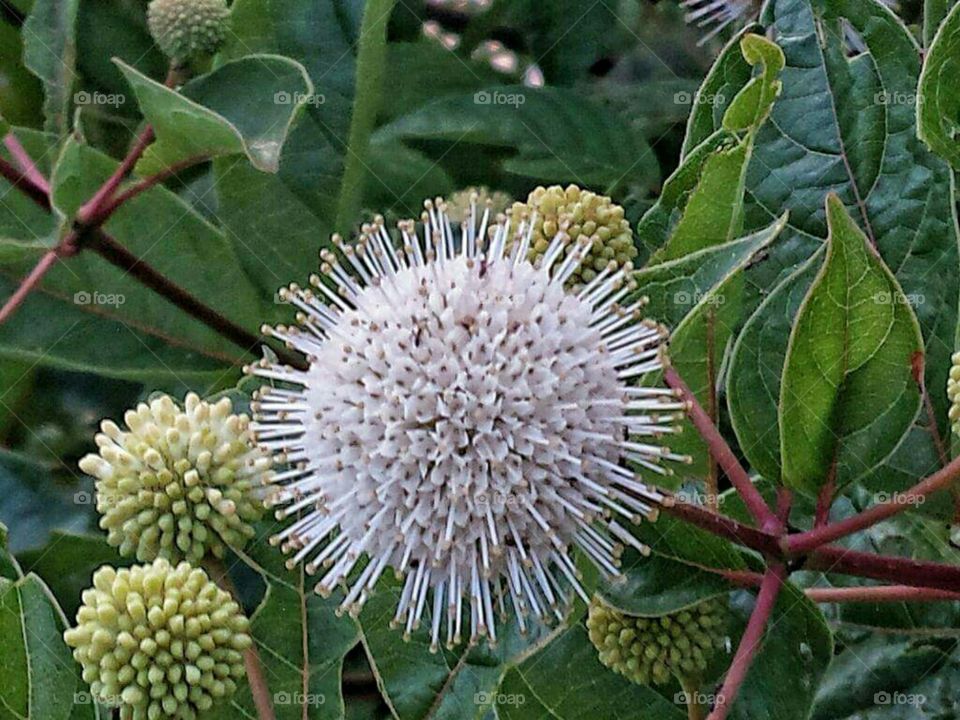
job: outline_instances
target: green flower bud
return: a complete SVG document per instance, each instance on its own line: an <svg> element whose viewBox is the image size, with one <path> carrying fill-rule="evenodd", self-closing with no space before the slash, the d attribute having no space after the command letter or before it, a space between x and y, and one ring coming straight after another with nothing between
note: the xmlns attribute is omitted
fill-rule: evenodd
<svg viewBox="0 0 960 720"><path fill-rule="evenodd" d="M148 7L148 26L151 34L163 53L173 62L178 64L214 54L226 39L229 11L226 0L152 0Z"/></svg>
<svg viewBox="0 0 960 720"><path fill-rule="evenodd" d="M703 673L715 649L723 646L728 615L728 605L725 597L712 598L690 608L659 617L637 617L626 615L606 605L595 596L590 604L587 622L590 640L598 650L600 662L639 685L666 684L672 675L682 679L695 679Z"/></svg>
<svg viewBox="0 0 960 720"><path fill-rule="evenodd" d="M478 221L484 211L489 207L491 220L497 215L506 211L514 200L507 194L499 191L491 191L486 187L481 186L477 187L470 187L453 193L446 199L445 210L452 224L457 225L465 221L470 222L471 203L475 203Z"/></svg>
<svg viewBox="0 0 960 720"><path fill-rule="evenodd" d="M107 419L101 425L102 433L95 436L100 453L85 456L79 463L80 469L96 478L97 508L102 516L100 522L110 544L146 563L161 556L175 562L184 559L197 563L209 552L222 558L226 545L241 547L255 534L252 524L261 518L265 510L260 486L269 481L273 459L254 445L248 416L233 414L229 398L212 405L189 393L182 410L169 396L162 396L125 413L126 431Z"/></svg>
<svg viewBox="0 0 960 720"><path fill-rule="evenodd" d="M513 203L511 215L514 222L520 222L521 218L535 218L528 258L534 263L542 258L551 241L559 231L564 230L572 241L585 237L593 240L589 253L567 282L568 288L577 291L610 265L615 270L632 267L632 261L639 254L633 242L633 234L629 223L625 218L623 208L613 203L609 197L601 196L571 184L565 189L560 186L539 187L530 193L525 203ZM574 249L575 241L566 248L568 253Z"/></svg>
<svg viewBox="0 0 960 720"><path fill-rule="evenodd" d="M953 353L951 366L947 384L947 395L948 399L951 404L949 411L949 418L952 424L953 433L960 435L960 352Z"/></svg>
<svg viewBox="0 0 960 720"><path fill-rule="evenodd" d="M214 700L234 693L237 680L244 675L243 651L251 645L248 620L230 594L217 587L204 572L184 562L175 567L162 557L151 564L117 570L105 565L93 575L94 586L82 593L83 604L77 612L77 626L64 632L64 638L83 669L83 677L100 704L120 708L120 720L167 718L193 718L213 705Z"/></svg>

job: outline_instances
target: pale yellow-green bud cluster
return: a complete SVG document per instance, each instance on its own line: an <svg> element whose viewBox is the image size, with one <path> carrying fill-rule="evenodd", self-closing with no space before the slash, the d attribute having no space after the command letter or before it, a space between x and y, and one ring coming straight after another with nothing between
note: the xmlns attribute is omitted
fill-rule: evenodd
<svg viewBox="0 0 960 720"><path fill-rule="evenodd" d="M476 209L477 225L484 211L489 209L491 221L499 214L503 213L509 208L513 201L510 195L500 191L492 191L483 185L478 187L469 187L453 193L446 198L445 210L452 224L458 225L464 221L470 222L471 205L475 204Z"/></svg>
<svg viewBox="0 0 960 720"><path fill-rule="evenodd" d="M518 223L524 218L533 219L534 225L528 258L534 263L543 257L552 239L563 229L573 242L568 245L567 252L572 252L581 237L591 238L593 242L589 253L568 281L567 286L576 291L610 265L615 270L632 267L632 261L639 254L634 245L632 229L625 218L623 208L607 197L583 190L574 184L565 189L560 186L538 187L530 193L525 203L514 203L510 212L513 222Z"/></svg>
<svg viewBox="0 0 960 720"><path fill-rule="evenodd" d="M590 604L587 625L590 639L599 652L599 659L604 665L634 682L644 685L667 683L672 675L684 679L694 679L702 674L715 649L723 646L729 612L726 597L710 599L692 607L660 617L638 617L626 615L611 608L595 597Z"/></svg>
<svg viewBox="0 0 960 720"><path fill-rule="evenodd" d="M948 399L951 404L949 411L949 419L952 425L953 432L960 435L960 352L953 353L951 366L947 384L947 393Z"/></svg>
<svg viewBox="0 0 960 720"><path fill-rule="evenodd" d="M262 498L262 485L269 480L273 459L255 446L248 416L232 414L232 404L226 397L213 405L190 393L182 410L170 396L162 395L125 413L126 432L107 419L101 425L102 432L95 437L100 453L88 455L81 460L80 469L96 478L97 509L101 514L100 526L108 533L108 542L125 555L134 555L142 562L164 557L174 562L184 559L197 563L209 552L221 558L227 545L240 547L255 534L252 524L261 518L265 510Z"/></svg>
<svg viewBox="0 0 960 720"><path fill-rule="evenodd" d="M148 7L148 26L151 34L163 53L174 63L181 63L214 54L226 39L229 9L225 0L152 0Z"/></svg>
<svg viewBox="0 0 960 720"><path fill-rule="evenodd" d="M90 685L92 695L103 705L120 708L121 720L157 720L164 718L191 720L236 690L236 681L244 675L243 651L251 645L248 621L235 601L209 579L206 573L184 562L175 567L162 557L151 564L117 570L106 565L93 574L94 587L84 591L77 615L77 627L66 631L64 637L82 668L83 679Z"/></svg>

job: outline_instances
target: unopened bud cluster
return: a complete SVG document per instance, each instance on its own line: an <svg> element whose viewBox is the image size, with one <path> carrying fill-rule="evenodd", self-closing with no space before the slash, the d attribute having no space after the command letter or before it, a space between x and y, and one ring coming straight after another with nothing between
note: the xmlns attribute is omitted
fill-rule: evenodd
<svg viewBox="0 0 960 720"><path fill-rule="evenodd" d="M638 617L627 615L609 607L595 597L591 602L587 622L590 640L599 651L599 659L604 665L634 682L644 685L665 684L674 676L681 678L696 678L703 673L714 651L724 644L728 612L726 597L709 599L695 606L660 617Z"/></svg>
<svg viewBox="0 0 960 720"><path fill-rule="evenodd" d="M125 555L134 555L142 562L164 557L174 562L184 559L197 563L209 552L221 558L227 545L240 547L255 534L252 524L263 516L262 485L268 478L272 459L254 445L247 415L234 415L229 398L211 404L190 393L182 409L166 394L125 413L126 431L107 419L101 426L102 432L95 437L100 453L88 455L79 462L82 470L96 478L97 507L102 515L100 525L108 534L108 542Z"/></svg>
<svg viewBox="0 0 960 720"><path fill-rule="evenodd" d="M226 39L229 9L225 0L152 0L148 7L148 26L151 34L163 53L174 63L182 63L214 54Z"/></svg>
<svg viewBox="0 0 960 720"><path fill-rule="evenodd" d="M567 282L568 287L578 290L609 266L614 271L627 268L638 254L633 242L632 230L624 215L624 209L609 198L582 189L575 185L570 185L565 189L560 186L538 187L530 193L525 203L514 203L511 212L513 222L518 223L525 218L534 223L528 259L534 263L543 257L553 238L562 230L575 242L583 237L593 240L588 254ZM568 254L577 245L573 241L568 247Z"/></svg>
<svg viewBox="0 0 960 720"><path fill-rule="evenodd" d="M216 586L203 571L183 562L175 567L162 558L146 565L117 570L105 565L94 574L94 587L84 591L77 617L77 627L66 631L64 637L82 668L83 679L90 684L91 693L101 704L120 707L121 720L157 720L164 717L191 720L236 690L236 681L244 675L243 651L251 645L248 620L230 595Z"/></svg>
<svg viewBox="0 0 960 720"><path fill-rule="evenodd" d="M960 352L953 354L951 359L952 363L947 384L947 394L950 404L949 415L949 419L952 425L953 432L960 435Z"/></svg>

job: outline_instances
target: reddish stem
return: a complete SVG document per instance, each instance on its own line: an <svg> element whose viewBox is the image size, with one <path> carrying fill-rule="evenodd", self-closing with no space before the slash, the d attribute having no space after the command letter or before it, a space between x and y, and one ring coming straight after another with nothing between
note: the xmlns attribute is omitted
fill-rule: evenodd
<svg viewBox="0 0 960 720"><path fill-rule="evenodd" d="M663 512L702 528L713 534L762 553L770 557L778 558L782 557L782 549L779 544L778 536L754 528L729 517L715 513L701 506L683 502L677 501L662 505Z"/></svg>
<svg viewBox="0 0 960 720"><path fill-rule="evenodd" d="M786 575L785 566L781 563L776 563L769 567L763 577L755 606L752 612L732 663L727 673L713 709L706 720L724 720L729 712L763 639L764 633Z"/></svg>
<svg viewBox="0 0 960 720"><path fill-rule="evenodd" d="M41 187L36 185L23 171L15 167L2 158L0 158L0 175L20 191L46 211L50 211L50 202L48 193Z"/></svg>
<svg viewBox="0 0 960 720"><path fill-rule="evenodd" d="M133 146L124 159L109 178L97 191L92 198L77 211L77 221L82 225L96 225L95 220L114 195L121 183L133 169L137 162L155 138L154 132L151 126L147 126L138 137Z"/></svg>
<svg viewBox="0 0 960 720"><path fill-rule="evenodd" d="M50 190L49 182L40 171L29 154L20 142L18 138L12 133L8 133L4 139L4 143L17 165L28 180L45 194L49 196Z"/></svg>
<svg viewBox="0 0 960 720"><path fill-rule="evenodd" d="M200 156L176 163L153 175L149 176L118 193L110 199L102 203L98 211L86 221L92 226L101 226L120 207L131 199L170 178L175 176L182 171L209 159L207 156Z"/></svg>
<svg viewBox="0 0 960 720"><path fill-rule="evenodd" d="M882 581L919 587L934 588L952 591L960 591L960 566L856 551L832 545L818 548L809 556L804 564L804 569L869 578Z"/></svg>
<svg viewBox="0 0 960 720"><path fill-rule="evenodd" d="M835 487L835 477L836 467L835 462L831 467L828 481L821 488L818 494L816 503L814 521L814 527L817 528L825 526L829 523L829 513L832 503Z"/></svg>
<svg viewBox="0 0 960 720"><path fill-rule="evenodd" d="M806 596L816 603L849 602L923 602L953 600L960 600L960 592L954 592L943 590L902 585L889 585L883 586L848 587L828 588L810 588L805 591Z"/></svg>
<svg viewBox="0 0 960 720"><path fill-rule="evenodd" d="M768 532L779 533L784 529L779 519L774 515L752 482L749 476L704 409L674 368L667 366L664 370L664 379L669 386L678 391L688 404L687 415L707 444L711 454L726 474L760 528Z"/></svg>
<svg viewBox="0 0 960 720"><path fill-rule="evenodd" d="M44 254L38 263L20 285L14 293L0 309L0 324L4 323L23 302L32 290L37 286L44 276L53 266L59 258L58 250L54 249Z"/></svg>
<svg viewBox="0 0 960 720"><path fill-rule="evenodd" d="M941 466L945 466L949 461L949 454L940 433L935 410L925 382L925 357L923 351L919 351L913 354L911 362L911 368L914 380L919 390L928 421L928 428L939 458Z"/></svg>
<svg viewBox="0 0 960 720"><path fill-rule="evenodd" d="M895 494L890 500L877 504L858 514L840 521L802 533L784 537L781 542L785 553L797 555L806 553L828 543L872 526L921 502L928 495L939 490L946 489L960 474L960 456L925 479L904 492Z"/></svg>

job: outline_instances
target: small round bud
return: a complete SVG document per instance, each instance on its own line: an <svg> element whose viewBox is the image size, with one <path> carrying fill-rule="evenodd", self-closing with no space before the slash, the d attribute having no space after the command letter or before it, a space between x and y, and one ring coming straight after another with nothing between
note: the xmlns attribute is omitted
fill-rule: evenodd
<svg viewBox="0 0 960 720"><path fill-rule="evenodd" d="M715 649L723 646L728 616L728 606L725 597L712 598L692 607L660 617L637 617L624 614L606 605L595 596L590 604L587 625L591 642L598 649L600 662L639 685L666 684L672 676L683 679L694 679L702 675Z"/></svg>
<svg viewBox="0 0 960 720"><path fill-rule="evenodd" d="M173 62L178 64L213 54L219 49L226 37L229 9L225 0L152 0L148 7L148 26L151 34L163 53Z"/></svg>
<svg viewBox="0 0 960 720"><path fill-rule="evenodd" d="M100 527L107 531L107 541L127 556L133 555L145 562L162 556L174 562L184 559L198 563L208 552L222 558L226 546L242 547L255 533L252 525L263 516L262 484L270 479L271 457L255 446L248 416L232 414L231 402L226 398L212 405L189 393L183 409L166 394L125 413L126 431L108 419L101 424L102 431L95 439L100 453L87 455L78 463L82 471L96 478L97 508L101 514Z"/></svg>
<svg viewBox="0 0 960 720"><path fill-rule="evenodd" d="M465 221L469 223L472 203L475 204L477 224L487 208L489 208L491 220L508 209L513 201L509 195L500 191L492 191L483 185L478 187L469 187L455 192L446 198L446 212L452 223L458 225Z"/></svg>
<svg viewBox="0 0 960 720"><path fill-rule="evenodd" d="M518 223L525 218L534 222L528 259L535 264L543 256L551 241L562 230L571 240L565 252L570 253L581 240L593 240L589 252L566 283L569 290L578 291L612 263L615 271L624 268L639 254L633 242L633 233L622 207L612 202L610 198L570 185L565 189L558 185L547 188L538 187L530 193L525 203L514 203L510 212L513 222Z"/></svg>
<svg viewBox="0 0 960 720"><path fill-rule="evenodd" d="M121 720L145 718L192 718L236 690L236 680L244 675L243 650L250 646L249 621L229 594L216 586L203 571L184 562L175 567L162 557L151 564L117 570L105 565L94 574L94 586L83 593L83 604L77 612L77 627L65 631L64 638L83 669L83 674L98 702L109 707L120 707Z"/></svg>

